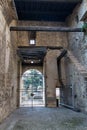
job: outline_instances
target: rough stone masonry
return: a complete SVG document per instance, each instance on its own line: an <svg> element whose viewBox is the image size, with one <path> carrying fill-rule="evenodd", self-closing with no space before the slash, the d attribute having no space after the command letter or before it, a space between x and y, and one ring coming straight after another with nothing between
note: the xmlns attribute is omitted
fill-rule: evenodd
<svg viewBox="0 0 87 130"><path fill-rule="evenodd" d="M78 27L82 27L87 18L87 0L83 0L82 3L79 3L70 16L68 16L65 22L50 22L26 21L28 22L23 21L19 21L17 18L16 12L11 0L1 0L0 3L0 122L4 119L14 110L19 106L19 96L18 89L20 89L20 76L22 75L22 71L27 68L30 69L33 67L31 66L24 68L23 67L21 63L21 59L17 56L17 47L20 46L29 46L29 32L10 32L10 26L31 26L29 25L36 26L59 26ZM71 55L67 54L65 58L62 61L62 79L65 84L65 88L62 90L62 94L63 98L62 103L65 104L69 105L84 112L87 112L87 70L86 72L87 64L87 36L85 33L81 32L77 33L77 32L73 33L59 32L36 32L36 46L61 46L71 52ZM60 55L61 51L57 50L48 50L46 55L44 59L44 63L42 67L39 69L44 70L46 95L46 104L44 104L48 107L56 107L56 87L61 85L60 84L58 80L57 65L56 58Z"/></svg>

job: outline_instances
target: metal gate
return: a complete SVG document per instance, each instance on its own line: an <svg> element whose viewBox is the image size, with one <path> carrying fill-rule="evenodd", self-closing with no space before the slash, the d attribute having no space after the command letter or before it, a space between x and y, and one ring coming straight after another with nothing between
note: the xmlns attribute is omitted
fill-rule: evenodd
<svg viewBox="0 0 87 130"><path fill-rule="evenodd" d="M32 76L33 77L31 82L33 83L29 84L29 87L25 87L24 85L24 81L22 78L22 84L21 82L22 87L19 88L21 88L20 91L20 107L29 107L40 106L44 106L45 104L45 90L44 85L43 83L41 87L40 85L37 86L34 85L34 79L40 75L37 74L33 75L35 74L31 75L30 74L26 76L23 76L24 80L26 78L28 78ZM40 83L40 79L37 81L39 81L39 85Z"/></svg>

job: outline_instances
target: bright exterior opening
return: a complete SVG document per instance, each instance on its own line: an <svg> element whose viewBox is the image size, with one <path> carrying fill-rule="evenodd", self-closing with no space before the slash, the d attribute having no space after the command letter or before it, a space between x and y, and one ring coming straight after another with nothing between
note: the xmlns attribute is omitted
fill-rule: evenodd
<svg viewBox="0 0 87 130"><path fill-rule="evenodd" d="M20 92L20 107L26 107L31 106L29 107L38 106L45 106L45 92L44 81L44 77L41 72L37 71L39 70L32 69L27 71L22 75L21 81Z"/></svg>
<svg viewBox="0 0 87 130"><path fill-rule="evenodd" d="M30 40L30 45L35 45L35 40Z"/></svg>
<svg viewBox="0 0 87 130"><path fill-rule="evenodd" d="M56 95L57 107L59 106L60 102L60 88L56 88Z"/></svg>

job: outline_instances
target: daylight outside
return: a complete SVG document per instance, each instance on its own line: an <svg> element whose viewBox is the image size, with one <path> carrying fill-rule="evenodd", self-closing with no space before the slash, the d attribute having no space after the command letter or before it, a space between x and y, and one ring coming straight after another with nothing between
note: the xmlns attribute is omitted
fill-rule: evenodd
<svg viewBox="0 0 87 130"><path fill-rule="evenodd" d="M21 80L20 93L20 107L24 107L31 106L29 107L38 106L44 106L45 102L44 95L45 94L44 91L45 87L44 89L44 85L43 81L44 82L42 73L34 69L30 69L32 70L27 70L22 76Z"/></svg>

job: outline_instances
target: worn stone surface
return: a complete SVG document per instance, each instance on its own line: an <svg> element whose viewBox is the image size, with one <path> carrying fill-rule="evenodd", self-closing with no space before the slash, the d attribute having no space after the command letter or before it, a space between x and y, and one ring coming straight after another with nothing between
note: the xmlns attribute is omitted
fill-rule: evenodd
<svg viewBox="0 0 87 130"><path fill-rule="evenodd" d="M16 97L17 81L17 56L16 52L17 44L17 38L15 33L14 37L10 32L9 29L8 22L7 22L2 10L1 5L0 8L0 26L1 24L0 33L0 122L10 114L8 113L11 113L16 107ZM10 23L13 25L16 25L16 23L14 22ZM10 17L9 18L10 20Z"/></svg>
<svg viewBox="0 0 87 130"><path fill-rule="evenodd" d="M75 33L71 32L73 33L68 33L68 41L69 41L68 45L68 49L71 50L72 53L76 58L78 62L78 63L75 63L75 64L68 59L67 60L67 67L66 65L67 71L66 70L67 78L67 84L71 84L72 93L70 94L72 95L71 98L73 99L72 102L73 106L83 111L87 112L87 102L86 104L87 96L87 89L86 91L87 83L86 78L84 78L84 76L79 73L78 69L80 69L79 64L80 63L83 67L83 68L87 68L87 36L86 34L81 32L79 33ZM80 4L76 7L71 16L68 17L67 23L69 27L79 27L81 28L83 24L83 21L79 21L79 18L83 16L81 15L84 14L85 8L86 10L85 6L87 3L87 1L85 0L83 0L82 4ZM68 104L70 102L69 100ZM82 67L80 68L82 69Z"/></svg>
<svg viewBox="0 0 87 130"><path fill-rule="evenodd" d="M62 32L61 33L59 32L36 32L36 46L62 46L67 47L67 34ZM18 21L18 25L25 26L53 26L57 27L55 26L59 26L63 27L61 26L67 26L63 23L55 22L39 22L35 21L29 22L20 21L19 23ZM21 46L29 46L29 39L30 41L29 36L29 32L19 32L18 35L19 39L18 37L18 45Z"/></svg>
<svg viewBox="0 0 87 130"><path fill-rule="evenodd" d="M58 76L57 65L57 58L60 54L60 51L58 50L53 50L55 51L49 50L48 50L45 60L45 66L46 66L45 70L45 74L46 84L45 83L46 87L46 106L49 107L56 107L56 88L58 80Z"/></svg>
<svg viewBox="0 0 87 130"><path fill-rule="evenodd" d="M63 108L41 108L37 107L39 108L21 108L17 110L8 118L1 124L3 125L0 125L0 130L87 130L87 116L84 114L75 112L71 110Z"/></svg>
<svg viewBox="0 0 87 130"><path fill-rule="evenodd" d="M3 14L6 21L8 25L10 24L13 19L17 20L17 16L15 10L15 6L14 8L13 1L11 0L0 0L0 10L2 10L2 14Z"/></svg>

